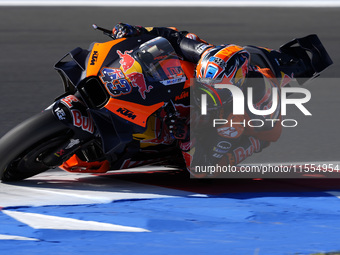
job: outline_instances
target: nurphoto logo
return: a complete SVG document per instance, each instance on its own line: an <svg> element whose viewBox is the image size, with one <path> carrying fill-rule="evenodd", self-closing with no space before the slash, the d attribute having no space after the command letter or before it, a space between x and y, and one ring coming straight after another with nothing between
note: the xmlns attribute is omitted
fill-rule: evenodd
<svg viewBox="0 0 340 255"><path fill-rule="evenodd" d="M311 98L311 94L310 91L304 88L296 87L284 87L280 89L280 99L281 115L283 116L287 115L287 104L294 105L306 116L310 116L312 115L306 108L303 104L309 102ZM233 101L233 115L244 115L245 111L245 97L242 90L238 87L234 85L228 84L215 84L214 87L216 89L228 89L232 95ZM279 104L278 99L278 88L272 88L272 103L270 109L255 109L253 102L253 88L249 87L247 89L247 106L250 112L255 115L262 116L270 115L276 111ZM245 119L241 122L235 122L233 123L231 119L229 125L240 125L252 127L259 127L263 126L265 122L269 122L273 127L277 121L281 121L281 125L284 127L293 127L297 126L298 122L294 119L264 119L266 120L258 119L251 119L247 121L247 123ZM207 115L207 94L201 94L201 115ZM213 119L213 126L229 124L227 119ZM288 98L288 95L300 93L304 96L300 98Z"/></svg>

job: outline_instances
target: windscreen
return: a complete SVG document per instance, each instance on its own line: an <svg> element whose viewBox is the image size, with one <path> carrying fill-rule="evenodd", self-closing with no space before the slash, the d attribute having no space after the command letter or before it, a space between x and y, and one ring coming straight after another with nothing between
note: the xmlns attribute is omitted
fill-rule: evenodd
<svg viewBox="0 0 340 255"><path fill-rule="evenodd" d="M147 82L151 83L156 82L160 82L164 85L168 85L183 82L187 79L183 71L179 60L172 46L166 39L161 37L157 37L141 45L139 49L134 53L136 59L141 65Z"/></svg>

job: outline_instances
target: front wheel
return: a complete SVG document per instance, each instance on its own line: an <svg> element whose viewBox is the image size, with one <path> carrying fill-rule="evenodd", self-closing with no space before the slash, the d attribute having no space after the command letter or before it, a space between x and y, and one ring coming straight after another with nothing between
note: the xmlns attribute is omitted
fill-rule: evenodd
<svg viewBox="0 0 340 255"><path fill-rule="evenodd" d="M39 160L39 156L44 153L49 152L58 147L68 139L68 128L56 118L50 110L46 110L30 118L17 126L0 139L0 179L3 181L17 181L36 175L49 169L49 167L44 164Z"/></svg>

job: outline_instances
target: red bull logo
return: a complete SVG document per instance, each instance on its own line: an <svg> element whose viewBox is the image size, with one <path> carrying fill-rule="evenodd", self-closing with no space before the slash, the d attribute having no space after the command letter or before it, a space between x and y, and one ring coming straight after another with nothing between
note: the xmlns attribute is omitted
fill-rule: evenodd
<svg viewBox="0 0 340 255"><path fill-rule="evenodd" d="M142 69L139 63L130 55L133 51L132 50L128 51L126 51L123 53L119 50L117 50L117 54L119 55L120 59L119 63L121 64L121 67L126 76L130 81L133 87L138 87L138 90L140 94L143 99L146 99L146 93L149 93L153 87L149 85L146 84L143 73L142 74Z"/></svg>
<svg viewBox="0 0 340 255"><path fill-rule="evenodd" d="M128 72L126 71L131 68L134 64L135 63L135 59L128 54L133 52L132 50L128 51L125 51L124 54L119 50L117 50L117 53L121 59L119 62L121 64L121 68L122 66L124 72Z"/></svg>

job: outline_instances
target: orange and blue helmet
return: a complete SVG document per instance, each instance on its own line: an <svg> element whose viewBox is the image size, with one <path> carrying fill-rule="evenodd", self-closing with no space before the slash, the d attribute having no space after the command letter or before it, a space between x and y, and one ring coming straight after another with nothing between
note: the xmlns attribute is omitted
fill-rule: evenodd
<svg viewBox="0 0 340 255"><path fill-rule="evenodd" d="M211 85L212 84L220 83L229 84L235 85L241 88L246 78L248 71L248 65L250 58L249 53L243 48L239 46L230 44L231 45L224 45L218 46L211 48L204 53L198 63L196 69L196 77L199 82Z"/></svg>

